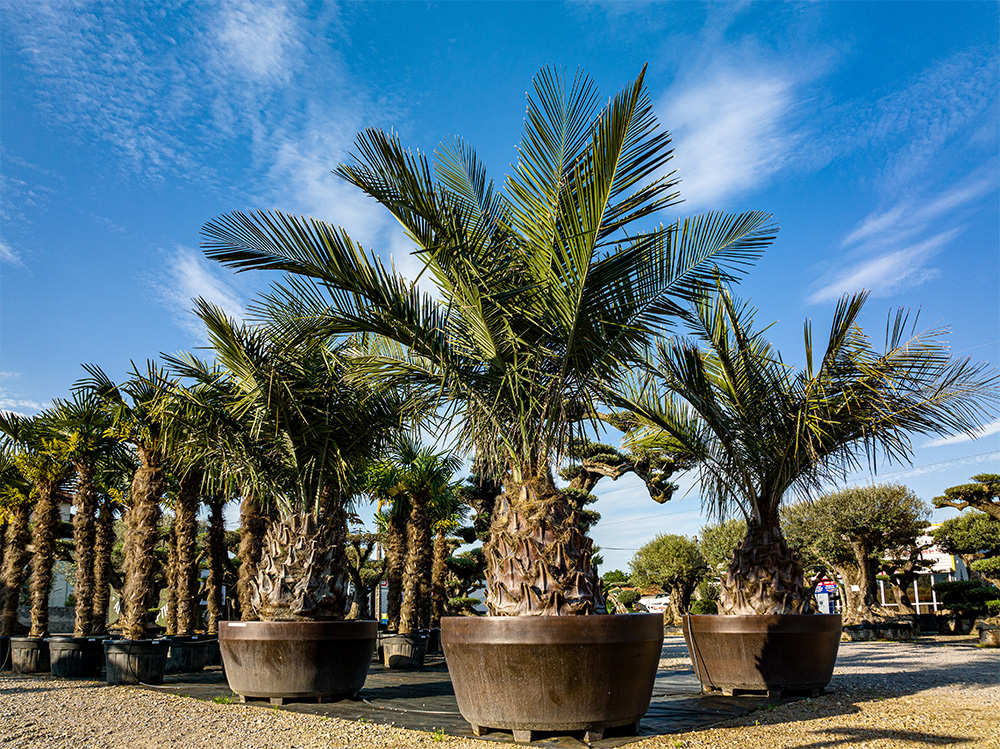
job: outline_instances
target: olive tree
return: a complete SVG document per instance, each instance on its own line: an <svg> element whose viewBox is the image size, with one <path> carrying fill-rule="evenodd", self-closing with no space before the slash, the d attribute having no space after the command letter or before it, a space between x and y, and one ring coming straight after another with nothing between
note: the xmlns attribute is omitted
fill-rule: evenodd
<svg viewBox="0 0 1000 749"><path fill-rule="evenodd" d="M682 616L688 611L691 597L697 585L708 569L705 559L700 552L696 542L684 536L669 534L660 534L640 548L629 562L633 584L642 587L658 586L669 593L669 620L673 624L679 624Z"/></svg>

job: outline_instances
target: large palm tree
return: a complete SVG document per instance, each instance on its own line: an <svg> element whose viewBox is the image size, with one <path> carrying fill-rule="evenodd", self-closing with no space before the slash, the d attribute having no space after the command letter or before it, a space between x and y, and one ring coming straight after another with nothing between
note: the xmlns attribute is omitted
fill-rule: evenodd
<svg viewBox="0 0 1000 749"><path fill-rule="evenodd" d="M11 413L0 413L0 429L10 442L14 451L14 460L23 475L32 483L35 502L32 514L32 537L34 549L32 560L31 593L31 637L46 637L49 633L49 600L52 584L60 517L60 507L65 498L66 485L73 471L72 463L68 459L69 446L56 425L53 412L50 408L30 418Z"/></svg>
<svg viewBox="0 0 1000 749"><path fill-rule="evenodd" d="M6 526L6 549L0 574L0 636L13 636L17 622L17 610L26 568L30 558L29 544L31 539L30 520L32 504L31 496L32 486L22 473L8 445L0 448L0 518Z"/></svg>
<svg viewBox="0 0 1000 749"><path fill-rule="evenodd" d="M814 362L811 326L805 325L805 368L799 372L788 365L754 325L754 309L737 301L721 287L713 297L695 306L689 318L693 338L660 342L649 376L633 381L631 390L615 400L634 422L627 441L631 446L686 451L697 460L702 492L709 509L720 518L739 511L747 520L747 533L723 580L719 613L736 614L808 613L812 593L804 586L802 570L780 531L779 513L782 502L792 494L810 492L862 465L865 458L873 469L881 455L891 461L907 460L912 452L909 434L943 434L972 431L997 401L996 376L968 360L951 360L938 330L916 333L902 310L889 318L884 349L878 349L857 324L867 293L843 298L836 308L826 348L818 365Z"/></svg>
<svg viewBox="0 0 1000 749"><path fill-rule="evenodd" d="M236 323L214 306L199 299L198 311L206 325L223 377L230 382L237 397L231 403L232 413L247 425L247 432L257 447L234 456L254 496L265 498L277 508L277 516L267 530L257 574L251 585L250 606L263 620L343 619L350 604L346 566L347 519L351 501L360 487L364 464L375 458L403 417L403 404L394 392L345 381L346 366L341 352L317 342L289 343L280 325L251 327Z"/></svg>
<svg viewBox="0 0 1000 749"><path fill-rule="evenodd" d="M133 364L130 378L121 385L114 384L98 366L84 365L90 376L75 384L76 392L91 392L101 399L112 421L111 434L134 449L138 464L131 481L126 522L124 585L122 600L121 630L123 638L135 640L144 638L149 617L149 606L157 604L152 599L158 564L154 552L159 543L158 525L161 515L161 501L166 488L166 470L169 452L163 400L172 397L174 385L163 370L153 362L148 362L144 372Z"/></svg>
<svg viewBox="0 0 1000 749"><path fill-rule="evenodd" d="M584 614L604 610L590 542L579 529L576 511L556 487L551 472L572 439L595 425L589 415L628 364L640 358L656 333L668 327L684 300L699 296L714 272L730 276L756 259L775 232L764 213L709 214L664 225L648 221L677 198L675 176L664 171L672 153L668 134L659 129L643 83L644 73L601 108L597 88L581 73L568 85L558 73L543 71L536 77L516 166L503 191L496 189L474 151L459 140L440 148L432 159L404 148L396 137L373 129L358 135L356 161L340 166L336 173L382 204L402 225L442 298L430 297L353 241L346 230L282 213L234 214L212 221L205 229L207 255L235 269L270 269L291 273L262 303L298 322L304 334L365 334L399 346L359 357L359 373L435 392L463 414L459 439L504 486L486 548L489 570L486 604L492 614Z"/></svg>

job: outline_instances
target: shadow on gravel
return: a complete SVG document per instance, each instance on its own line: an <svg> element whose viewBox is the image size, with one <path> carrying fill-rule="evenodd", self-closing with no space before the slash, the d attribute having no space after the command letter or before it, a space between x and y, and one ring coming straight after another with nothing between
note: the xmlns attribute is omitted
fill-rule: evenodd
<svg viewBox="0 0 1000 749"><path fill-rule="evenodd" d="M821 749L825 747L866 746L875 741L886 741L897 742L904 741L926 746L948 745L975 741L976 737L967 737L945 736L914 731L900 731L846 727L824 729L816 733L825 734L831 738L811 742L785 745L785 749Z"/></svg>

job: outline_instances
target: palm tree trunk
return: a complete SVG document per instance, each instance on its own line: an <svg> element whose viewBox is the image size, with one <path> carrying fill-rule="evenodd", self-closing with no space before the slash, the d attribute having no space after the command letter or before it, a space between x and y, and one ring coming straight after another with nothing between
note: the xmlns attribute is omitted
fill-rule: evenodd
<svg viewBox="0 0 1000 749"><path fill-rule="evenodd" d="M31 538L29 523L30 509L29 503L25 502L14 507L10 514L6 536L7 540L7 550L4 557L3 580L6 590L6 596L0 603L0 636L13 636L17 622L17 610L26 567L30 557L28 548Z"/></svg>
<svg viewBox="0 0 1000 749"><path fill-rule="evenodd" d="M55 486L49 483L39 483L36 487L39 497L35 507L33 536L34 554L32 562L31 597L31 624L30 637L48 637L49 607L49 598L52 586L56 536L60 517L59 499Z"/></svg>
<svg viewBox="0 0 1000 749"><path fill-rule="evenodd" d="M345 547L346 535L346 513L339 509L336 515L318 523L310 513L277 518L268 528L257 575L251 587L251 610L263 621L342 620L350 607L349 580Z"/></svg>
<svg viewBox="0 0 1000 749"><path fill-rule="evenodd" d="M94 549L96 526L96 509L97 499L93 481L92 467L80 462L76 465L77 475L77 487L74 499L76 510L73 520L73 533L76 556L76 574L74 592L76 599L74 636L81 637L91 634L93 627L93 616L92 601L94 593Z"/></svg>
<svg viewBox="0 0 1000 749"><path fill-rule="evenodd" d="M404 578L402 603L400 613L399 632L410 633L427 626L429 622L429 596L432 549L427 495L419 494L411 496L411 511L407 525L407 549Z"/></svg>
<svg viewBox="0 0 1000 749"><path fill-rule="evenodd" d="M106 502L99 512L95 537L94 556L94 594L92 604L92 634L98 635L107 633L107 623L110 598L110 588L111 558L114 545L114 509Z"/></svg>
<svg viewBox="0 0 1000 749"><path fill-rule="evenodd" d="M446 531L439 531L435 537L432 570L432 606L431 627L440 627L440 619L444 616L447 599L445 585L447 574L447 559L450 551Z"/></svg>
<svg viewBox="0 0 1000 749"><path fill-rule="evenodd" d="M607 612L596 568L591 563L593 543L580 529L578 513L567 499L554 485L551 475L543 475L518 483L508 476L504 494L499 497L495 506L489 539L484 546L486 562L486 603L489 614L494 616L555 615L581 615Z"/></svg>
<svg viewBox="0 0 1000 749"><path fill-rule="evenodd" d="M256 500L245 492L240 509L241 532L238 557L240 563L237 590L242 620L256 620L252 601L252 590L261 558L265 535L269 524Z"/></svg>
<svg viewBox="0 0 1000 749"><path fill-rule="evenodd" d="M209 528L208 532L209 572L207 583L208 588L207 603L207 632L215 635L218 631L219 622L222 617L223 585L226 557L228 553L225 542L225 527L224 508L226 501L224 497L214 497L209 500Z"/></svg>
<svg viewBox="0 0 1000 749"><path fill-rule="evenodd" d="M196 471L190 471L180 479L176 505L176 520L174 526L176 530L177 556L177 635L192 635L195 629L197 614L196 594L198 581L197 544L197 528L198 494L201 484L201 475Z"/></svg>
<svg viewBox="0 0 1000 749"><path fill-rule="evenodd" d="M387 582L387 608L388 630L392 632L399 632L400 612L402 597L403 578L407 553L406 520L390 515L386 530L386 546L385 550L387 562L386 574Z"/></svg>
<svg viewBox="0 0 1000 749"><path fill-rule="evenodd" d="M167 580L166 591L166 607L165 624L166 634L171 635L177 634L177 594L178 570L176 524L176 517L170 527L167 540L167 559L166 576Z"/></svg>
<svg viewBox="0 0 1000 749"><path fill-rule="evenodd" d="M128 538L125 566L125 581L122 605L122 636L126 639L137 640L143 638L148 620L148 605L157 564L154 553L158 542L158 523L160 515L160 499L164 486L163 471L155 457L148 451L140 448L140 466L135 473L131 487L131 509L128 516Z"/></svg>
<svg viewBox="0 0 1000 749"><path fill-rule="evenodd" d="M750 517L747 534L741 546L734 550L734 558L721 582L719 613L735 615L772 614L811 614L812 592L806 588L802 569L795 555L789 548L781 532L777 510L762 512L762 517Z"/></svg>

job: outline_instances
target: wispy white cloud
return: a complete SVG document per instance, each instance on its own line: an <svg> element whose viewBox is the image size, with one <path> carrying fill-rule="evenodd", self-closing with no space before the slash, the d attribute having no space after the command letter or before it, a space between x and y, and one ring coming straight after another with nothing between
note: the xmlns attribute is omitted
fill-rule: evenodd
<svg viewBox="0 0 1000 749"><path fill-rule="evenodd" d="M223 309L228 316L241 320L245 313L239 293L229 284L218 266L207 261L201 254L189 248L178 246L168 258L163 277L150 281L156 284L160 299L181 326L201 341L205 340L204 324L192 313L193 299L200 297L214 303Z"/></svg>
<svg viewBox="0 0 1000 749"><path fill-rule="evenodd" d="M22 261L19 255L11 248L9 244L2 240L0 240L0 262L12 265L19 266L23 265Z"/></svg>
<svg viewBox="0 0 1000 749"><path fill-rule="evenodd" d="M762 186L799 156L798 149L803 137L796 130L797 80L787 73L762 67L743 69L723 68L698 78L696 82L671 87L659 102L660 119L673 133L676 152L671 167L677 169L682 180L680 187L682 196L688 206L697 207L720 204L724 200Z"/></svg>
<svg viewBox="0 0 1000 749"><path fill-rule="evenodd" d="M837 300L845 294L867 289L874 297L884 297L908 288L918 286L936 277L941 271L929 265L929 261L954 239L962 231L958 228L940 233L924 241L909 245L856 263L845 269L835 273L832 280L824 281L821 287L810 294L807 300L811 305Z"/></svg>
<svg viewBox="0 0 1000 749"><path fill-rule="evenodd" d="M972 435L964 433L947 437L936 439L925 444L923 447L937 447L955 445L990 436L1000 434L1000 418L988 424L983 426Z"/></svg>
<svg viewBox="0 0 1000 749"><path fill-rule="evenodd" d="M219 9L215 31L218 61L237 75L265 83L285 82L289 80L296 65L294 60L302 50L298 20L286 2L250 2L235 0L221 4Z"/></svg>
<svg viewBox="0 0 1000 749"><path fill-rule="evenodd" d="M23 416L28 416L45 408L50 404L47 403L41 403L35 400L8 395L6 389L0 387L0 411L14 413Z"/></svg>

